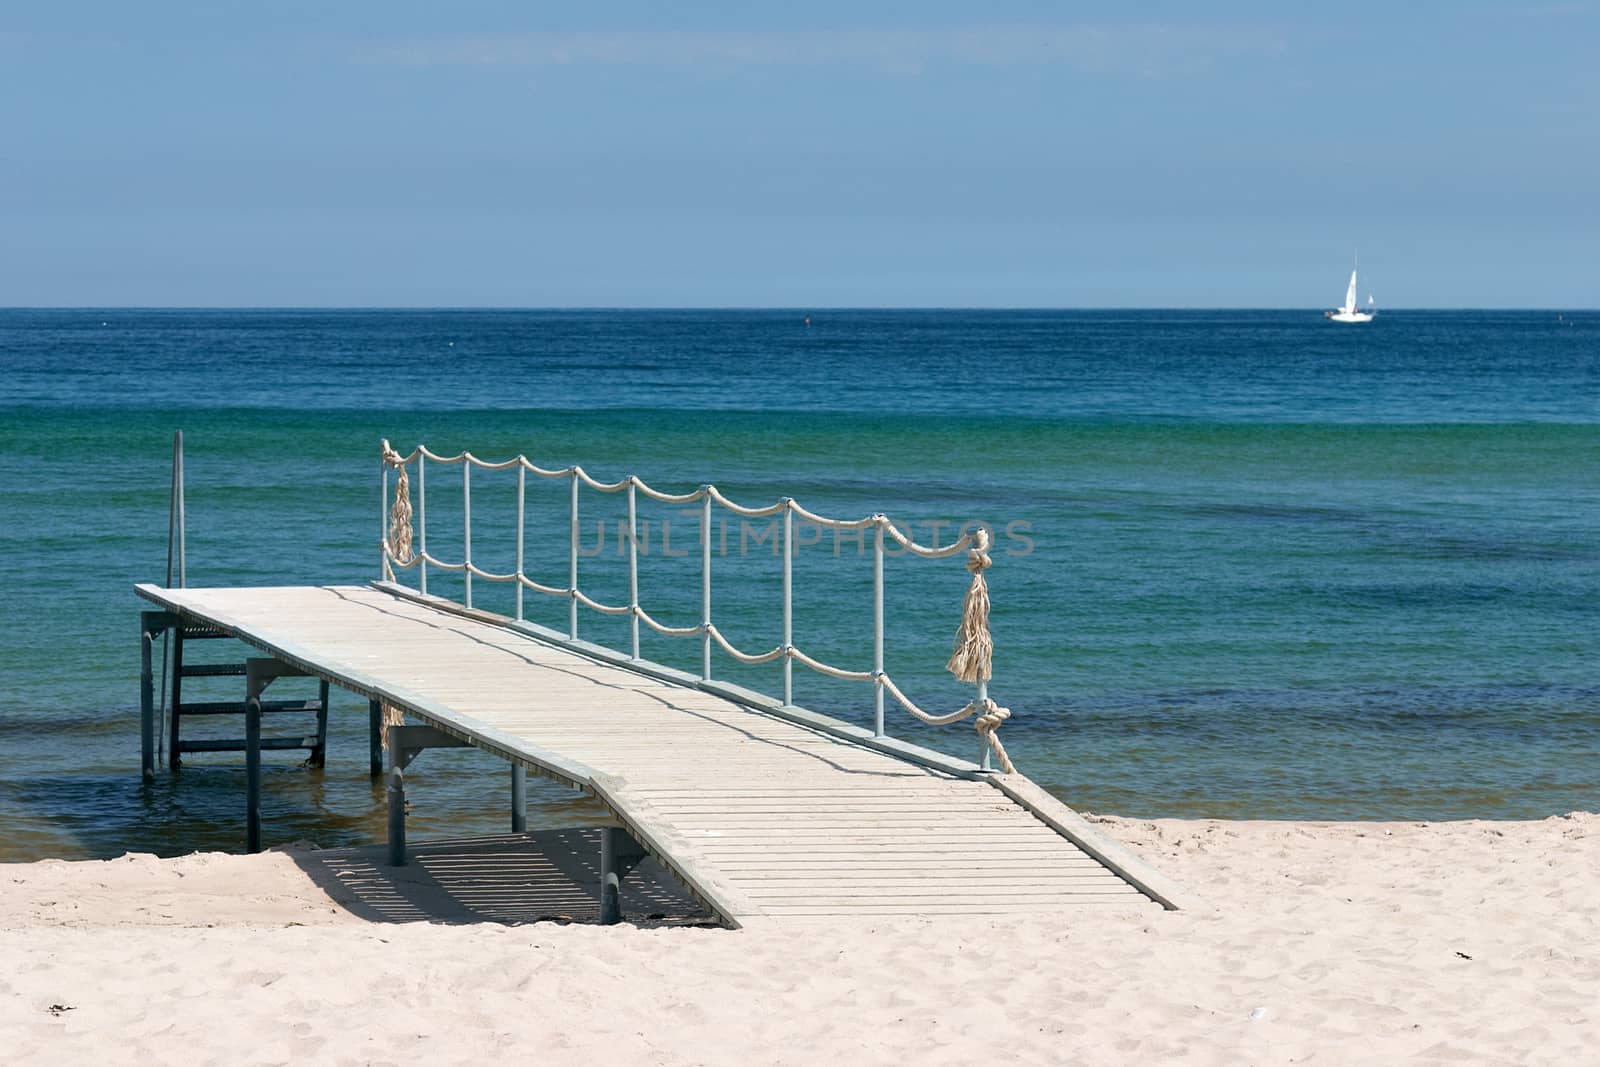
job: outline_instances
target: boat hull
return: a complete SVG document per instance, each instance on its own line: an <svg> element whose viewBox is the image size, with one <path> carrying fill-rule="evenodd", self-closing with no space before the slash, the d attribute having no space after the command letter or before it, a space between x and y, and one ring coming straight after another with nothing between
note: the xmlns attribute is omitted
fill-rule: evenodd
<svg viewBox="0 0 1600 1067"><path fill-rule="evenodd" d="M1344 311L1326 311L1324 316L1331 321L1345 323L1364 323L1372 321L1374 313L1355 311L1348 312Z"/></svg>

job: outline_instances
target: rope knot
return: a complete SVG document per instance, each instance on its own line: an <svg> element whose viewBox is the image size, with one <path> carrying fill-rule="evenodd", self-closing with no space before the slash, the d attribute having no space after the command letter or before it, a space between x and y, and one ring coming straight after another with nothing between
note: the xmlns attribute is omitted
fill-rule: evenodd
<svg viewBox="0 0 1600 1067"><path fill-rule="evenodd" d="M389 527L386 543L387 550L401 566L408 566L414 561L413 550L412 509L409 497L409 484L406 460L393 449L388 441L384 440L381 447L382 460L386 465L394 467L397 472L394 500L390 510Z"/></svg>
<svg viewBox="0 0 1600 1067"><path fill-rule="evenodd" d="M981 733L990 733L997 729L1012 714L1010 710L1000 706L990 698L986 697L974 703L978 713L975 722L976 728Z"/></svg>
<svg viewBox="0 0 1600 1067"><path fill-rule="evenodd" d="M990 538L987 528L981 526L974 532L974 547L969 551L966 566L969 572L976 576L981 574L992 565L992 560L988 553L990 545Z"/></svg>
<svg viewBox="0 0 1600 1067"><path fill-rule="evenodd" d="M977 713L975 720L975 729L995 754L1003 771L1008 774L1016 772L999 737L997 731L1001 724L1012 715L1010 709L1002 707L987 696L973 702L973 706Z"/></svg>

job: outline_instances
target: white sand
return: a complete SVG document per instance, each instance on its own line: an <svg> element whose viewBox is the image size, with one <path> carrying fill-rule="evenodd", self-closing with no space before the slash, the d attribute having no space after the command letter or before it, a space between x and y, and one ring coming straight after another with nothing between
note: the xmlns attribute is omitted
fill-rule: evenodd
<svg viewBox="0 0 1600 1067"><path fill-rule="evenodd" d="M1583 814L1529 823L1333 824L1103 820L1108 830L1206 898L1211 910L1187 913L1102 910L1063 916L756 926L745 930L379 922L340 884L310 877L305 855L132 857L101 863L46 862L0 868L0 1059L7 1063L391 1063L680 1064L1265 1063L1588 1063L1600 1056L1600 816Z"/></svg>

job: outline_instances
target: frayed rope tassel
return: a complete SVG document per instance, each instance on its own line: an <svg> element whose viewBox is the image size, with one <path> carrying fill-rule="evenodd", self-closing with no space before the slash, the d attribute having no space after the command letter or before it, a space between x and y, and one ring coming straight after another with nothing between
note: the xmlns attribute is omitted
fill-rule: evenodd
<svg viewBox="0 0 1600 1067"><path fill-rule="evenodd" d="M413 541L412 518L413 514L409 494L409 482L406 464L385 440L382 445L383 460L397 470L397 477L393 504L390 512L388 547L390 552L401 566L409 565L413 559L412 551ZM393 575L385 559L385 570L390 572L388 576L392 581Z"/></svg>
<svg viewBox="0 0 1600 1067"><path fill-rule="evenodd" d="M961 622L955 638L954 650L945 667L959 680L970 684L989 680L992 676L992 640L989 629L990 601L984 571L993 564L988 554L989 533L981 526L975 533L975 547L970 550L966 566L974 577L965 597Z"/></svg>
<svg viewBox="0 0 1600 1067"><path fill-rule="evenodd" d="M993 645L989 627L990 601L984 571L993 564L988 552L990 541L987 529L980 527L975 533L974 548L968 552L967 568L974 577L964 600L962 619L955 638L954 648L946 667L958 680L971 684L986 682L992 677L992 659ZM998 728L1012 713L985 695L973 701L967 708L976 713L975 727L994 753L1004 773L1014 773L1015 769L998 736Z"/></svg>

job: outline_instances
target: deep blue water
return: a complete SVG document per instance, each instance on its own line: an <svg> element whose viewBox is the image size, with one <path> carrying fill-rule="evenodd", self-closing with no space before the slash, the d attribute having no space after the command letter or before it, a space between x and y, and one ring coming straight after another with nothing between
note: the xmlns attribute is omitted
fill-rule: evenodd
<svg viewBox="0 0 1600 1067"><path fill-rule="evenodd" d="M1016 712L1005 732L1018 765L1076 806L1130 814L1324 818L1526 817L1600 806L1600 676L1600 313L1387 311L1371 326L1337 327L1313 313L842 311L782 311L0 311L0 548L9 626L0 657L0 858L239 847L243 785L234 757L203 758L147 787L137 780L137 581L163 580L171 431L187 435L190 584L352 582L376 576L377 440L532 459L684 490L710 480L746 504L792 495L814 510L848 517L884 510L927 537L979 519L1006 530L990 576L997 650L994 695ZM268 837L334 844L380 837L379 797L365 773L364 703L338 702L328 770L311 773L280 757L268 777ZM889 670L929 706L958 706L964 691L940 674L967 577L958 562L889 562ZM870 558L825 537L797 561L796 643L847 665L870 666ZM417 765L418 829L498 829L505 809L504 767L474 753L431 753ZM717 569L717 618L748 649L776 644L778 560L734 519ZM473 476L474 561L510 570L514 475ZM529 489L529 574L558 586L565 579L565 483ZM669 623L698 622L698 562L653 554L642 570L641 602ZM585 497L585 524L609 520L613 540L582 568L586 592L626 600L626 565L614 550L620 499ZM459 557L460 489L455 472L429 470L429 549ZM801 673L799 701L865 722L870 692ZM891 715L891 730L969 757L977 746L969 726L919 730ZM584 818L586 808L553 786L538 795L552 824ZM644 513L692 546L694 515L664 506ZM692 667L698 647L651 637L647 656ZM737 669L719 658L718 673L771 690L777 669ZM621 625L587 615L584 636L620 644ZM565 602L529 602L531 618L564 626ZM509 593L478 585L478 603L509 608Z"/></svg>

